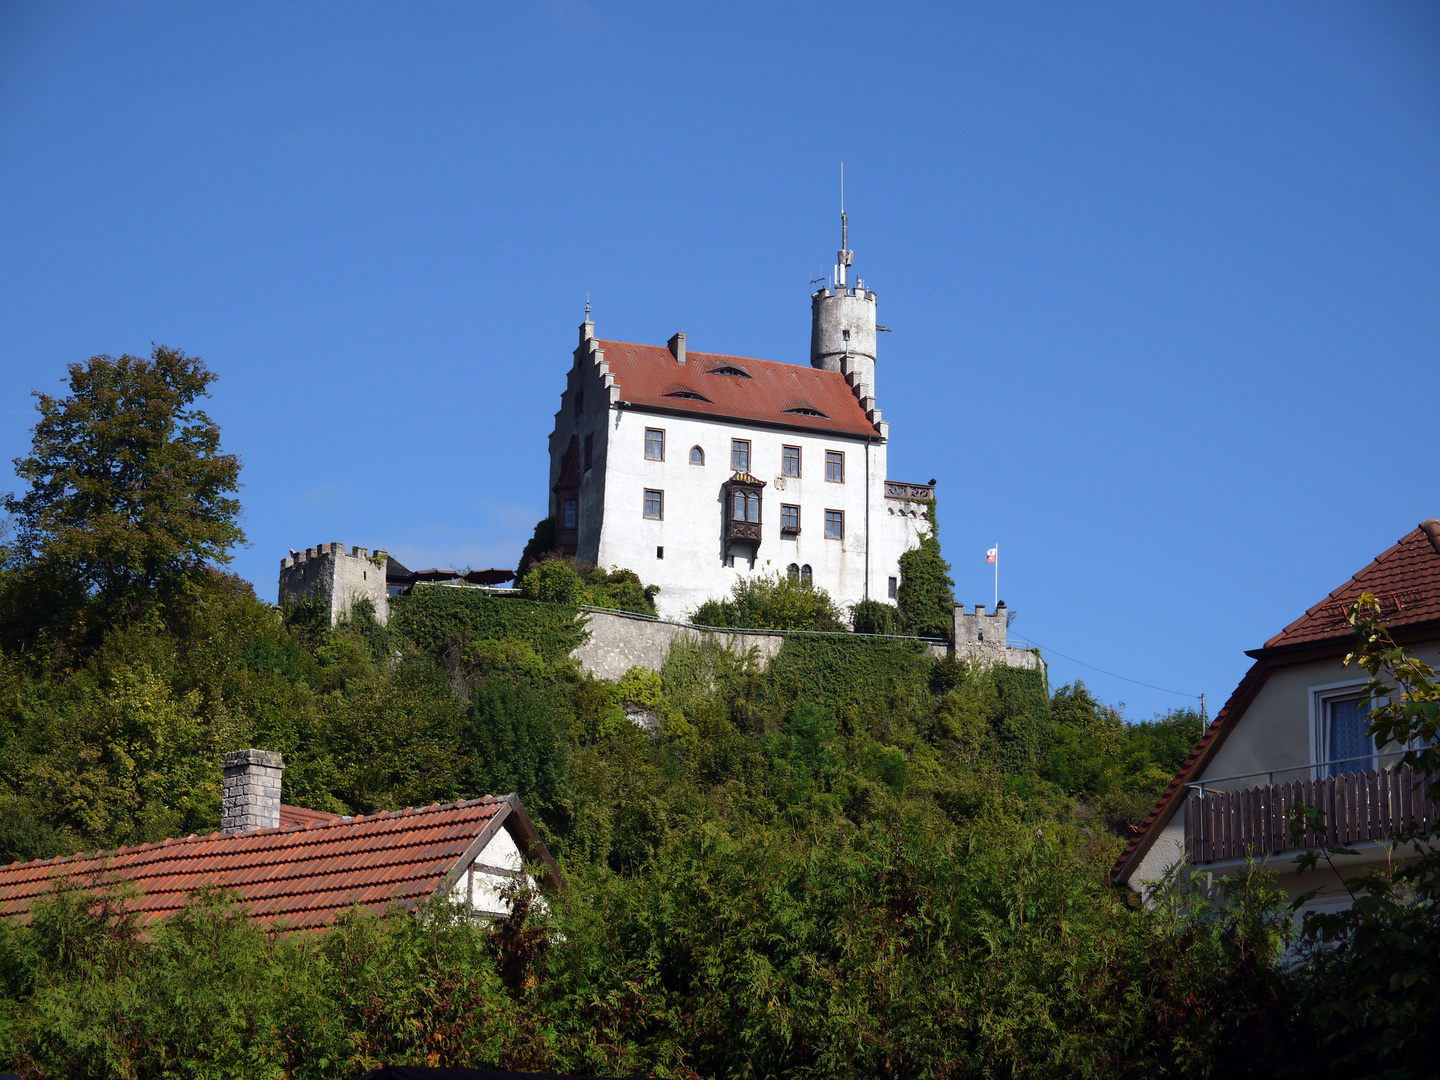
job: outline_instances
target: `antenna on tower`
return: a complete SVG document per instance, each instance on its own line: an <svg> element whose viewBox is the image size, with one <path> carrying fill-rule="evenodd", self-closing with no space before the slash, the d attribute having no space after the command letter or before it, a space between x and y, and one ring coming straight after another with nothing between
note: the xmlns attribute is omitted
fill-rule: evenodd
<svg viewBox="0 0 1440 1080"><path fill-rule="evenodd" d="M846 286L846 268L853 264L853 254L848 248L848 220L844 205L844 169L842 160L840 178L841 184L842 247L837 253L837 263L835 271L835 285L837 288Z"/></svg>

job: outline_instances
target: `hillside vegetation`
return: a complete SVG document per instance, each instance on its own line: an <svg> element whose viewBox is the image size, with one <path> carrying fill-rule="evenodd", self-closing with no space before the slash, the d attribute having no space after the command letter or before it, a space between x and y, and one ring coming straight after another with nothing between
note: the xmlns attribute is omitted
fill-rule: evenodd
<svg viewBox="0 0 1440 1080"><path fill-rule="evenodd" d="M517 791L561 864L570 887L539 905L517 893L513 917L488 927L457 922L450 911L351 917L323 936L266 936L227 897L201 891L184 914L141 936L115 883L55 893L27 926L0 921L0 1065L37 1077L355 1077L378 1063L457 1064L619 1076L748 1077L1315 1077L1336 1059L1324 1040L1345 1038L1346 1020L1317 1025L1315 1007L1356 972L1342 946L1325 965L1281 963L1291 921L1258 869L1221 891L1182 876L1158 886L1147 908L1107 884L1106 869L1200 732L1201 719L1188 710L1132 725L1077 683L1052 690L1038 672L932 660L920 641L836 633L791 635L767 667L706 637L676 643L659 673L634 669L614 684L587 676L568 658L587 630L577 603L604 589L640 606L650 598L634 574L539 572L524 599L427 586L394 601L387 627L362 608L333 629L307 604L282 613L221 569L235 515L213 425L188 405L211 377L197 361L159 350L152 361L103 358L72 368L72 398L48 402L77 431L133 420L147 436L99 450L131 461L137 485L75 497L56 469L93 478L95 439L59 440L27 475L43 497L6 503L20 527L0 569L0 860L41 858L213 830L220 819L220 755L249 745L284 752L286 802L348 814ZM141 481L177 438L198 461L205 499ZM136 373L179 389L143 417L105 386ZM923 554L933 580L912 598L910 628L946 587L937 546ZM211 524L186 544L165 543L166 524L193 512Z"/></svg>

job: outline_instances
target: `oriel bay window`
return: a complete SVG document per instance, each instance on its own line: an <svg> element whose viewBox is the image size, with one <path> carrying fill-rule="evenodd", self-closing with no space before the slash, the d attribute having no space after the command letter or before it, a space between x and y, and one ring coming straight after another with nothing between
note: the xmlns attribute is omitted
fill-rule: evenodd
<svg viewBox="0 0 1440 1080"><path fill-rule="evenodd" d="M725 486L723 503L725 508L725 552L727 563L738 553L753 560L761 540L762 489L765 483L745 474L737 473Z"/></svg>

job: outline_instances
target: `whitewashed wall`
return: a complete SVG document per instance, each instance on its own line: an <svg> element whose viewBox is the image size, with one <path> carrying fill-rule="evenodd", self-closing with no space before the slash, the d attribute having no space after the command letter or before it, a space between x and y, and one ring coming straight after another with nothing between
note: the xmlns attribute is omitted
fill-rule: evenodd
<svg viewBox="0 0 1440 1080"><path fill-rule="evenodd" d="M737 579L745 574L785 572L790 564L811 565L815 582L843 606L864 598L868 563L870 597L886 599L887 577L898 575L899 554L916 544L927 524L919 514L901 515L884 494L886 446L878 441L800 431L745 427L707 418L664 415L623 407L611 410L606 427L604 463L594 462L605 474L594 560L598 565L627 567L661 588L656 607L664 618L683 618L706 600L728 595ZM753 569L748 559L737 558L734 568L725 566L723 485L731 476L731 441L737 437L751 441L750 473L766 483L762 500L762 538ZM649 427L665 431L665 461L645 459L645 432ZM801 532L796 538L781 536L781 504L799 505ZM845 482L836 484L825 480L825 451L845 453ZM801 447L801 477L782 477L782 446ZM664 491L664 520L644 518L644 490ZM825 539L825 510L842 510L846 518L842 540ZM689 452L696 445L704 451L704 465L691 465ZM582 487L582 513L587 524L596 507L587 505Z"/></svg>

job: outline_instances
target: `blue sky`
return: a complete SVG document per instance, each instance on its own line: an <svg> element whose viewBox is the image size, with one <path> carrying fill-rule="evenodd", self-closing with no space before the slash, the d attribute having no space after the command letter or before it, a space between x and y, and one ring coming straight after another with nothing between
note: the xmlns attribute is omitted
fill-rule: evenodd
<svg viewBox="0 0 1440 1080"><path fill-rule="evenodd" d="M34 388L58 391L66 363L167 343L203 357L220 375L209 409L243 463L246 547L234 564L270 600L286 549L333 540L389 549L410 565L510 566L545 507L545 444L588 291L600 336L659 344L682 328L692 349L806 362L810 279L827 274L838 239L838 162L845 160L852 248L886 325L876 389L891 431L891 478L939 481L942 540L962 601L993 602L985 548L1000 543L1001 596L1019 614L1012 630L1047 647L1055 684L1079 678L1138 720L1187 700L1090 671L1063 657L1222 703L1255 647L1424 518L1440 515L1431 432L1440 368L1440 10L1427 4L621 5L564 0L526 5L3 4L0 24L0 461L27 449Z"/></svg>

